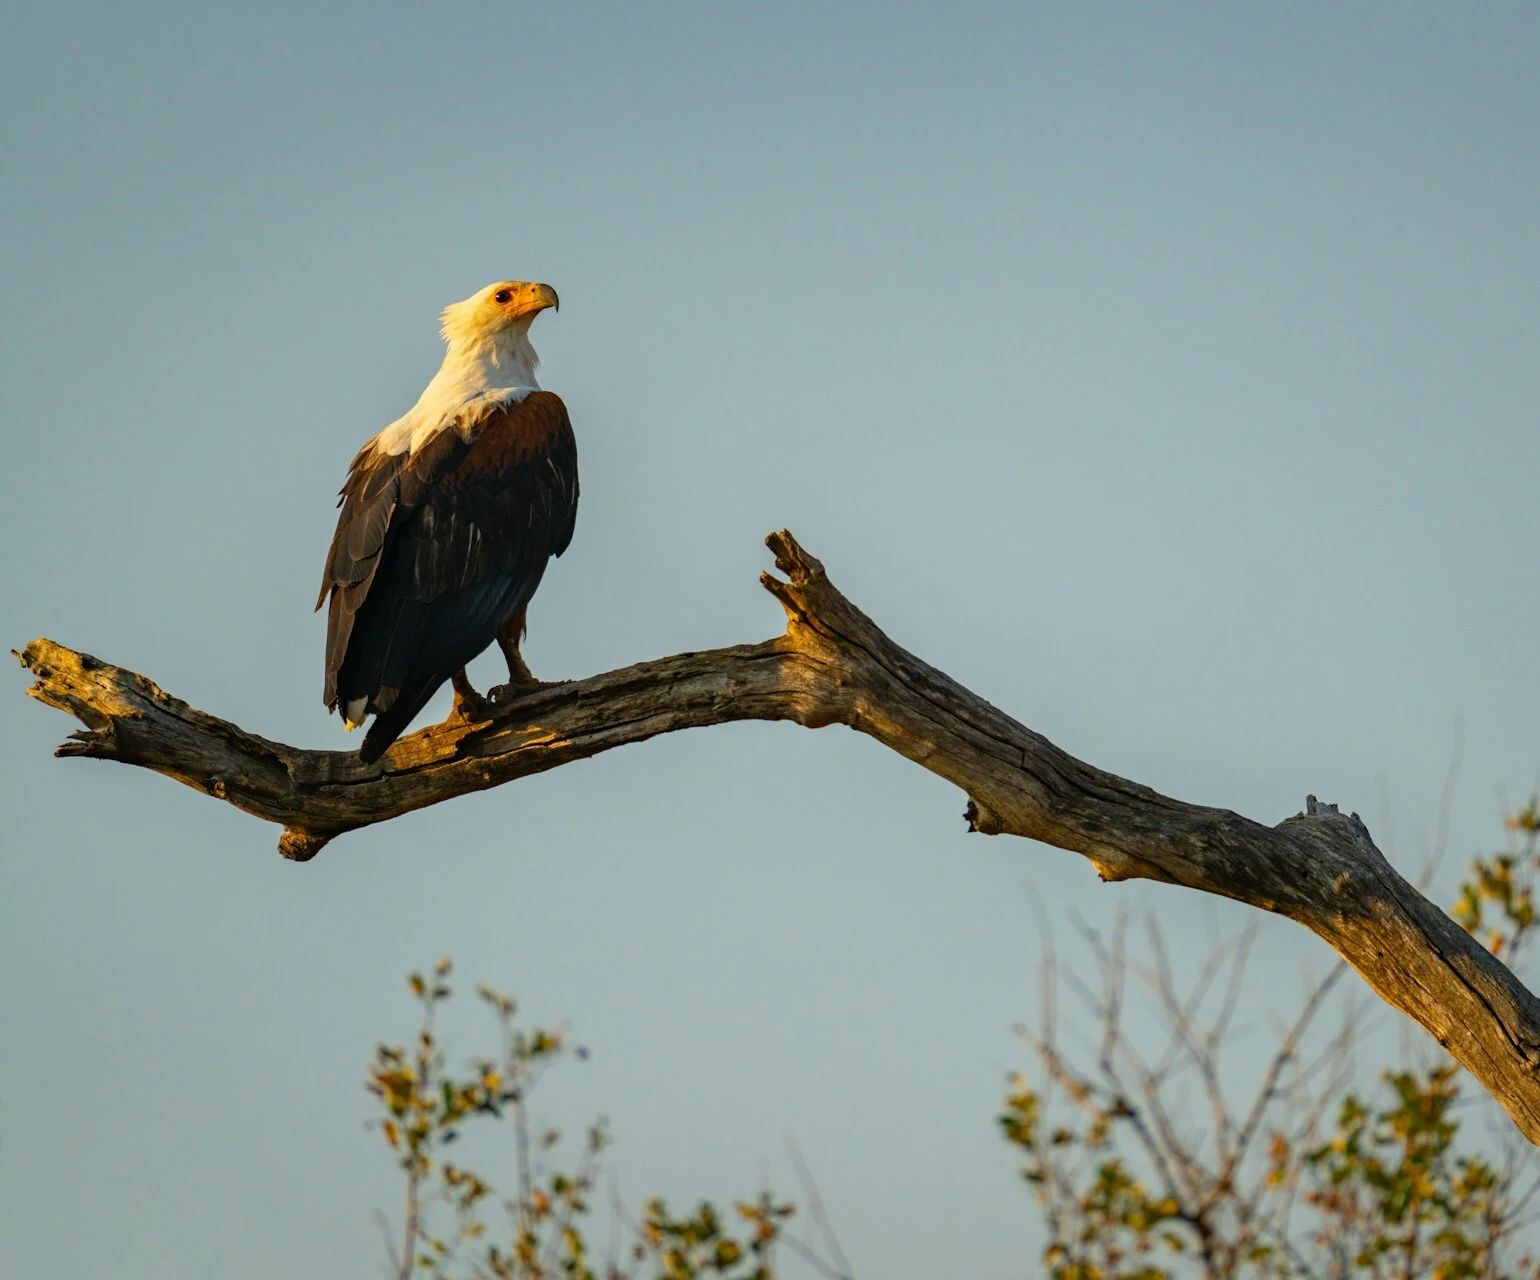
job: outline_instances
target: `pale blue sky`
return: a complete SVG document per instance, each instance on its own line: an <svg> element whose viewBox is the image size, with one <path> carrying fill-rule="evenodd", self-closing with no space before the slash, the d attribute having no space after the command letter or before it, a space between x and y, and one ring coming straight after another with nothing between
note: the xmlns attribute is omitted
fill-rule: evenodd
<svg viewBox="0 0 1540 1280"><path fill-rule="evenodd" d="M320 705L322 621L311 613L339 480L356 445L407 407L437 364L436 310L499 276L549 280L564 300L533 336L578 428L584 489L577 536L531 610L530 664L551 678L774 633L782 615L756 584L765 531L787 524L892 636L1080 756L1177 795L1277 822L1313 792L1361 811L1414 867L1461 724L1467 746L1450 839L1454 860L1497 841L1498 790L1526 794L1540 766L1536 655L1540 367L1540 11L1529 5L823 6L53 5L10 6L0 29L0 365L10 462L0 474L0 613L8 646L44 634L150 674L178 695L265 734L312 746L345 744ZM750 724L663 739L345 837L306 867L279 860L273 829L150 774L49 756L71 724L23 698L19 671L4 704L0 893L0 1271L8 1277L378 1275L373 1209L396 1203L359 1083L374 1042L409 1027L400 975L440 953L579 1031L594 1060L553 1080L547 1111L568 1125L610 1115L623 1192L734 1196L769 1178L795 1193L782 1139L795 1135L862 1275L1034 1275L1033 1214L992 1125L1004 1074L1022 1060L1008 1028L1032 1009L1038 942L1028 894L1104 923L1119 904L1149 903L1194 955L1207 917L1246 918L1188 895L1100 884L1080 858L1020 842L965 836L957 791L850 732ZM1265 933L1270 998L1285 1011L1325 948L1281 921ZM467 1009L455 1043L476 1049L482 1026ZM1367 1048L1395 1052L1395 1020Z"/></svg>

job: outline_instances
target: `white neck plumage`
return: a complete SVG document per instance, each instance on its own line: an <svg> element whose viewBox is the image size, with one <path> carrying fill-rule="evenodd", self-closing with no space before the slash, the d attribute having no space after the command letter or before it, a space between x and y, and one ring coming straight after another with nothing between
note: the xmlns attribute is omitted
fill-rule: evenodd
<svg viewBox="0 0 1540 1280"><path fill-rule="evenodd" d="M490 334L483 334L471 339L456 338L450 341L441 369L434 382L448 375L468 386L479 385L482 389L517 388L539 389L534 375L540 361L529 339L529 330L534 317L530 315Z"/></svg>
<svg viewBox="0 0 1540 1280"><path fill-rule="evenodd" d="M451 339L442 364L412 410L376 436L376 447L391 454L417 450L428 440L463 417L466 410L496 402L515 402L540 389L535 374L539 361L528 335L533 315L486 335Z"/></svg>

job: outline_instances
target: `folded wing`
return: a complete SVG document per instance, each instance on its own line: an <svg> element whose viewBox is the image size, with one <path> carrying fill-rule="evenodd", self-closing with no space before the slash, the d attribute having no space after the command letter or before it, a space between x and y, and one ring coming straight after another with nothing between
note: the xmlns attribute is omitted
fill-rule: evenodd
<svg viewBox="0 0 1540 1280"><path fill-rule="evenodd" d="M391 456L366 445L351 465L317 607L330 598L324 701L356 723L372 712L376 717L360 754L367 760L377 759L442 684L492 642L502 624L527 606L551 557L563 553L573 534L578 496L576 444L561 398L539 391L439 433L415 451Z"/></svg>

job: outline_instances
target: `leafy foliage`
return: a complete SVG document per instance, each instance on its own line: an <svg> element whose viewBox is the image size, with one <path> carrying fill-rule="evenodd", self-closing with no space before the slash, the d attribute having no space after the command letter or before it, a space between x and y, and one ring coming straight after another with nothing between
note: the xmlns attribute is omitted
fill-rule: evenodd
<svg viewBox="0 0 1540 1280"><path fill-rule="evenodd" d="M1387 1098L1376 1112L1351 1094L1342 1103L1334 1136L1307 1156L1311 1174L1305 1199L1319 1214L1315 1240L1335 1276L1425 1276L1435 1280L1491 1276L1540 1277L1540 1263L1508 1247L1518 1213L1514 1173L1476 1156L1460 1154L1453 1145L1460 1125L1455 1117L1463 1072L1445 1063L1429 1071L1386 1071L1383 1078Z"/></svg>
<svg viewBox="0 0 1540 1280"><path fill-rule="evenodd" d="M1485 931L1485 945L1495 954L1507 953L1510 964L1522 945L1529 939L1536 924L1535 888L1540 866L1540 795L1505 820L1511 834L1510 847L1504 852L1474 857L1469 878L1463 883L1451 914L1468 931L1477 935Z"/></svg>
<svg viewBox="0 0 1540 1280"><path fill-rule="evenodd" d="M637 1280L644 1276L665 1280L773 1280L776 1245L788 1242L824 1275L837 1276L805 1245L786 1236L785 1226L796 1210L766 1194L734 1205L732 1230L712 1203L702 1203L693 1214L675 1217L661 1198L648 1200L632 1230L627 1257L596 1262L589 1239L595 1181L610 1140L603 1122L588 1128L574 1163L565 1168L556 1162L564 1141L557 1129L536 1130L529 1112L529 1096L549 1067L587 1052L570 1047L564 1029L520 1028L514 999L484 986L476 991L497 1018L497 1054L472 1061L464 1073L453 1072L434 1032L439 1007L451 998L451 962L443 957L428 976L412 973L407 982L422 1011L417 1036L407 1045L378 1045L365 1085L378 1104L375 1124L402 1171L405 1187L401 1243L390 1247L391 1269L399 1279L448 1280L459 1276L488 1280ZM446 1152L470 1123L511 1125L515 1155L514 1194L500 1199L488 1178L448 1159ZM505 1221L501 1232L495 1231L485 1215L500 1206Z"/></svg>

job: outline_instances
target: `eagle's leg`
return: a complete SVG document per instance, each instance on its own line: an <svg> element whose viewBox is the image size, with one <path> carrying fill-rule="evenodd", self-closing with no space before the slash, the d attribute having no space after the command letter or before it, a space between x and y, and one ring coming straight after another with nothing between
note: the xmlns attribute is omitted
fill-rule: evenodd
<svg viewBox="0 0 1540 1280"><path fill-rule="evenodd" d="M533 676L519 649L519 645L527 629L526 612L521 610L506 621L498 632L497 641L508 665L509 678L507 683L489 690L489 696L495 704L501 704L542 688L544 684Z"/></svg>
<svg viewBox="0 0 1540 1280"><path fill-rule="evenodd" d="M490 718L490 706L487 699L483 697L471 685L466 669L462 667L451 678L454 695L454 704L448 720L469 723L483 721Z"/></svg>

